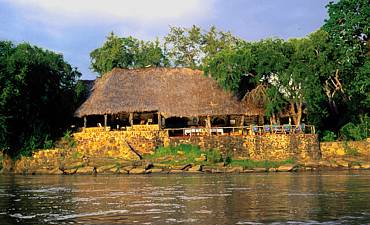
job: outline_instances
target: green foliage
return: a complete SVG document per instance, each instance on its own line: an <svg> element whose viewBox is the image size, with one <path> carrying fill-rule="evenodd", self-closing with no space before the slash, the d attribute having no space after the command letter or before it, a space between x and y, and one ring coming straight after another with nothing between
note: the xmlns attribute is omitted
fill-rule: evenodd
<svg viewBox="0 0 370 225"><path fill-rule="evenodd" d="M370 116L369 118L366 114L365 116L361 116L358 124L353 124L355 123L350 122L345 125L340 129L341 137L345 140L362 140L368 138L370 134Z"/></svg>
<svg viewBox="0 0 370 225"><path fill-rule="evenodd" d="M170 32L164 37L165 43L165 48L169 59L174 66L196 68L201 68L215 55L222 50L233 48L243 41L240 39L235 37L229 32L218 31L213 25L208 31L202 31L200 27L194 25L190 28L170 27Z"/></svg>
<svg viewBox="0 0 370 225"><path fill-rule="evenodd" d="M206 154L207 158L207 162L214 164L215 163L223 162L223 158L222 155L218 149L211 149L209 150L208 150Z"/></svg>
<svg viewBox="0 0 370 225"><path fill-rule="evenodd" d="M161 162L162 163L166 163L174 165L181 165L186 164L195 163L197 158L201 157L201 151L199 147L200 146L196 146L187 144L181 144L178 146L160 147L156 149L155 153L150 155L146 155L145 158L148 159Z"/></svg>
<svg viewBox="0 0 370 225"><path fill-rule="evenodd" d="M75 148L77 146L77 142L75 140L72 135L72 132L69 130L67 130L64 134L64 136L62 138L62 142L66 144L69 148Z"/></svg>
<svg viewBox="0 0 370 225"><path fill-rule="evenodd" d="M248 160L234 160L231 162L231 166L241 166L244 168L252 169L255 168L276 168L282 165L287 164L293 164L296 162L292 159L286 159L288 160L280 161L270 161L266 160L262 161Z"/></svg>
<svg viewBox="0 0 370 225"><path fill-rule="evenodd" d="M77 70L65 62L62 55L25 43L14 45L10 42L4 41L0 41L0 148L5 150L5 153L14 156L19 154L30 155L33 150L44 147L44 144L50 145L49 139L52 139L58 136L71 118L75 109L75 100L74 102L76 80L82 75Z"/></svg>
<svg viewBox="0 0 370 225"><path fill-rule="evenodd" d="M101 75L112 70L114 68L138 68L150 66L155 66L155 67L167 65L167 61L164 54L162 49L158 40L145 42L130 36L128 37L118 37L113 32L108 35L106 42L103 45L103 46L94 50L90 53L91 63L91 69Z"/></svg>
<svg viewBox="0 0 370 225"><path fill-rule="evenodd" d="M333 131L325 130L323 133L323 135L321 139L321 141L327 142L331 142L336 140L337 136Z"/></svg>

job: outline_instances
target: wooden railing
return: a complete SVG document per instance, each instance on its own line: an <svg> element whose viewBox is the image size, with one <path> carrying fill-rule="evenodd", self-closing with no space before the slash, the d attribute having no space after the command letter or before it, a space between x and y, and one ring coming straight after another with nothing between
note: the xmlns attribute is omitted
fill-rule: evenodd
<svg viewBox="0 0 370 225"><path fill-rule="evenodd" d="M201 127L177 128L166 128L170 136L178 136L182 135L186 136L199 135L248 135L246 134L253 135L258 134L260 135L268 133L287 134L295 134L302 133L311 134L315 134L315 127L311 125L307 125L303 124L299 126L291 125L287 124L285 125L271 125L257 126L253 125L249 126L227 127L213 127L209 128Z"/></svg>

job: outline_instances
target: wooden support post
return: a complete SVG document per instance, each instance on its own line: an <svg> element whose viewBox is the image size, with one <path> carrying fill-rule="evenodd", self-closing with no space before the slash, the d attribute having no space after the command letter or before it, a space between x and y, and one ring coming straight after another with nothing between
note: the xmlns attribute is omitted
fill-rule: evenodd
<svg viewBox="0 0 370 225"><path fill-rule="evenodd" d="M88 127L87 126L87 118L88 117L84 116L84 128Z"/></svg>
<svg viewBox="0 0 370 225"><path fill-rule="evenodd" d="M211 134L211 116L207 115L206 123L206 127L209 133L210 136Z"/></svg>
<svg viewBox="0 0 370 225"><path fill-rule="evenodd" d="M107 127L107 114L105 114L104 117L104 127Z"/></svg>
<svg viewBox="0 0 370 225"><path fill-rule="evenodd" d="M130 113L129 116L129 120L130 126L133 126L133 113Z"/></svg>
<svg viewBox="0 0 370 225"><path fill-rule="evenodd" d="M245 117L243 114L241 117L240 127L241 125L243 128L244 125Z"/></svg>
<svg viewBox="0 0 370 225"><path fill-rule="evenodd" d="M160 130L162 128L162 124L161 126L162 123L161 124L162 121L161 122L162 118L160 113L158 113L158 125Z"/></svg>

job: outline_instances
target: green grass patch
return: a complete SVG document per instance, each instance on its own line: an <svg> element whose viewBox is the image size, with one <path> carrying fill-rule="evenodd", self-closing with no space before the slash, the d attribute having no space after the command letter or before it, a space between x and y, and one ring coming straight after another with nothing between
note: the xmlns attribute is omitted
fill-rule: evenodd
<svg viewBox="0 0 370 225"><path fill-rule="evenodd" d="M145 159L147 159L151 160L155 162L159 162L165 164L181 165L184 164L195 163L197 158L201 158L202 154L201 149L197 146L190 145L186 144L182 144L178 146L161 147L157 148L154 154L144 156Z"/></svg>
<svg viewBox="0 0 370 225"><path fill-rule="evenodd" d="M262 161L248 160L232 160L230 164L232 166L241 166L244 168L252 169L253 168L276 168L282 165L287 164L292 164L296 162L292 159L287 159L289 160L277 161L270 161L266 160Z"/></svg>

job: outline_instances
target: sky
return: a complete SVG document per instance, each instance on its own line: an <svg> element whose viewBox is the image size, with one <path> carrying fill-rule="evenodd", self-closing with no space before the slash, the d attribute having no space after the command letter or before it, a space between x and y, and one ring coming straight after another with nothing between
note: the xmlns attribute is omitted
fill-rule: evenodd
<svg viewBox="0 0 370 225"><path fill-rule="evenodd" d="M206 29L214 24L219 30L229 31L239 37L249 41L253 41L272 37L285 38L283 39L302 37L318 29L322 26L327 15L326 6L330 0L7 0L6 0L0 0L0 40L9 40L15 43L26 42L63 54L65 60L82 73L82 79L95 79L96 74L90 70L90 62L89 53L93 50L102 46L107 36L111 31L120 36L132 36L145 40L152 40L157 37L161 38L168 33L170 26L189 27L194 24Z"/></svg>

